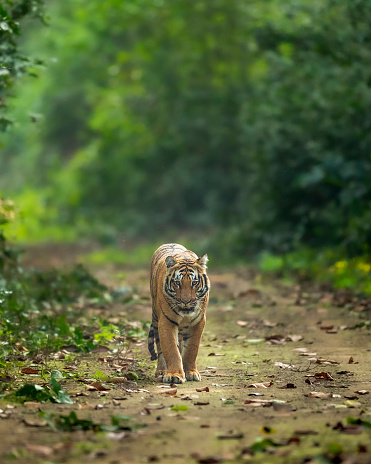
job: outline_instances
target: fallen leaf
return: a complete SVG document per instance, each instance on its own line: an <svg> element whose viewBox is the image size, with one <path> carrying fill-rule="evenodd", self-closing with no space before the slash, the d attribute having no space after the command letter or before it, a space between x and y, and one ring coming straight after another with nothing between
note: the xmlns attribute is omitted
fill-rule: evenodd
<svg viewBox="0 0 371 464"><path fill-rule="evenodd" d="M350 364L354 363L354 358L352 357L350 357L348 361L348 364Z"/></svg>
<svg viewBox="0 0 371 464"><path fill-rule="evenodd" d="M279 362L275 362L275 366L282 368L294 368L295 366L290 364L286 364Z"/></svg>
<svg viewBox="0 0 371 464"><path fill-rule="evenodd" d="M339 362L332 360L328 360L321 358L317 358L315 361L316 364L331 365L341 364Z"/></svg>
<svg viewBox="0 0 371 464"><path fill-rule="evenodd" d="M95 382L89 385L86 385L86 388L89 390L95 390L93 389L100 391L108 391L111 389L106 386L104 386L99 382Z"/></svg>
<svg viewBox="0 0 371 464"><path fill-rule="evenodd" d="M273 340L277 341L281 341L285 340L286 337L282 336L284 335L279 334L275 334L273 335L267 336L265 339L268 341L273 341Z"/></svg>
<svg viewBox="0 0 371 464"><path fill-rule="evenodd" d="M244 404L251 406L251 405L258 406L271 406L273 402L271 401L273 400L256 399L248 399L244 400Z"/></svg>
<svg viewBox="0 0 371 464"><path fill-rule="evenodd" d="M209 401L197 401L193 403L196 406L202 406L211 404L209 402Z"/></svg>
<svg viewBox="0 0 371 464"><path fill-rule="evenodd" d="M23 421L24 424L30 427L43 427L47 425L47 421L43 419L37 419L39 418L34 419L24 418Z"/></svg>
<svg viewBox="0 0 371 464"><path fill-rule="evenodd" d="M26 444L25 446L26 450L37 454L41 456L47 457L53 453L53 449L47 446L38 445L34 444Z"/></svg>
<svg viewBox="0 0 371 464"><path fill-rule="evenodd" d="M367 390L361 390L354 392L360 395L364 395L369 394L369 391Z"/></svg>
<svg viewBox="0 0 371 464"><path fill-rule="evenodd" d="M322 330L329 331L327 330L332 330L334 327L334 325L323 325L319 328Z"/></svg>
<svg viewBox="0 0 371 464"><path fill-rule="evenodd" d="M111 432L107 434L107 438L113 440L117 440L117 441L121 440L126 437L127 433L125 432Z"/></svg>
<svg viewBox="0 0 371 464"><path fill-rule="evenodd" d="M220 435L219 434L217 438L221 440L228 439L241 439L245 436L241 433L237 433L229 432L228 433Z"/></svg>
<svg viewBox="0 0 371 464"><path fill-rule="evenodd" d="M248 339L245 341L249 344L260 344L265 342L265 339Z"/></svg>
<svg viewBox="0 0 371 464"><path fill-rule="evenodd" d="M217 353L211 352L213 353L209 353L208 356L225 356L225 354Z"/></svg>
<svg viewBox="0 0 371 464"><path fill-rule="evenodd" d="M300 435L304 436L309 435L318 435L319 433L318 431L307 429L309 430L295 430L294 434L296 435Z"/></svg>
<svg viewBox="0 0 371 464"><path fill-rule="evenodd" d="M103 346L98 346L91 351L93 353L98 353L111 351L109 347L107 346L105 346L101 345Z"/></svg>
<svg viewBox="0 0 371 464"><path fill-rule="evenodd" d="M277 323L274 323L268 320L264 320L263 323L264 326L267 327L272 328L277 326Z"/></svg>
<svg viewBox="0 0 371 464"><path fill-rule="evenodd" d="M235 323L241 327L246 327L248 324L248 322L246 321L238 321Z"/></svg>
<svg viewBox="0 0 371 464"><path fill-rule="evenodd" d="M248 385L247 384L247 388L267 388L274 384L272 383L274 382L264 382L260 383L255 383Z"/></svg>
<svg viewBox="0 0 371 464"><path fill-rule="evenodd" d="M300 348L295 348L292 350L300 353L301 351L301 353L309 351L308 350L308 348L304 347L298 347Z"/></svg>
<svg viewBox="0 0 371 464"><path fill-rule="evenodd" d="M331 393L326 393L313 391L309 393L304 395L305 396L309 398L318 398L323 399L331 397Z"/></svg>
<svg viewBox="0 0 371 464"><path fill-rule="evenodd" d="M254 289L248 289L248 290L240 292L237 296L238 298L242 298L248 296L258 296L262 293L258 290Z"/></svg>
<svg viewBox="0 0 371 464"><path fill-rule="evenodd" d="M200 388L196 388L196 391L199 392L209 392L209 390L210 392L209 387L205 386L207 387Z"/></svg>
<svg viewBox="0 0 371 464"><path fill-rule="evenodd" d="M30 408L35 407L41 406L40 405L41 403L40 402L30 401L26 401L22 404L25 406Z"/></svg>
<svg viewBox="0 0 371 464"><path fill-rule="evenodd" d="M333 381L334 379L329 373L325 372L318 372L320 373L315 373L314 376L317 380L331 380Z"/></svg>
<svg viewBox="0 0 371 464"><path fill-rule="evenodd" d="M348 400L344 402L344 404L351 408L356 407L362 406L363 405L359 402L355 400Z"/></svg>
<svg viewBox="0 0 371 464"><path fill-rule="evenodd" d="M39 371L35 369L28 367L26 368L24 368L20 371L24 374L39 374Z"/></svg>
<svg viewBox="0 0 371 464"><path fill-rule="evenodd" d="M344 425L340 422L338 422L333 428L333 430L337 430L343 433L351 435L361 434L363 432L363 428L362 425Z"/></svg>
<svg viewBox="0 0 371 464"><path fill-rule="evenodd" d="M303 340L303 336L302 335L298 335L294 334L295 335L289 335L286 337L286 341L298 342L299 341Z"/></svg>
<svg viewBox="0 0 371 464"><path fill-rule="evenodd" d="M78 347L76 345L70 344L72 345L64 345L60 347L60 350L62 350L66 352L74 352L78 351Z"/></svg>
<svg viewBox="0 0 371 464"><path fill-rule="evenodd" d="M158 392L160 394L172 396L175 396L177 393L177 388L168 388L170 389L166 389L162 391Z"/></svg>
<svg viewBox="0 0 371 464"><path fill-rule="evenodd" d="M111 383L116 384L126 383L127 382L127 378L125 377L116 377L106 380L107 383Z"/></svg>
<svg viewBox="0 0 371 464"><path fill-rule="evenodd" d="M150 404L146 406L146 409L151 410L149 411L154 410L158 410L165 409L166 406L165 405L153 403L154 404Z"/></svg>

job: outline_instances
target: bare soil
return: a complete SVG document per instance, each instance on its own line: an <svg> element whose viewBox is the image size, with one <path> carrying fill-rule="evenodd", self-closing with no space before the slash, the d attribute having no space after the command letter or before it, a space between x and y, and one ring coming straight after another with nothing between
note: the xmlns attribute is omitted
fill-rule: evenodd
<svg viewBox="0 0 371 464"><path fill-rule="evenodd" d="M246 269L238 268L209 273L212 287L206 328L198 360L202 381L170 387L154 382L155 363L150 362L145 340L137 340L131 343L127 357L134 356L138 377L121 384L107 384L107 391L88 391L84 382L72 379L63 382L63 386L74 401L73 405L31 404L23 405L0 400L0 463L67 463L96 462L109 464L155 462L172 463L234 463L246 461L256 463L371 463L371 457L371 400L371 375L370 310L367 305L345 293L339 294L313 288L305 291L298 286L263 281ZM104 315L109 321L124 317L132 321L151 320L148 270L135 271L114 267L95 270L98 277L113 286L135 288L135 299L126 304L113 305ZM79 418L109 425L114 414L132 417L131 423L141 426L131 431L102 432L90 431L53 431L39 416L40 411L66 415L74 410ZM93 353L71 358L81 377L90 378L99 369L108 375L116 373L114 363L101 361L111 353Z"/></svg>

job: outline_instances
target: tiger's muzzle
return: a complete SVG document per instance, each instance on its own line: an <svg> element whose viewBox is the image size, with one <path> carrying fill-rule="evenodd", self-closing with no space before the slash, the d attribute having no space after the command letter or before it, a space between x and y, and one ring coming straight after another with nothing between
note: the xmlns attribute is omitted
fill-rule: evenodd
<svg viewBox="0 0 371 464"><path fill-rule="evenodd" d="M196 310L197 306L197 301L192 301L184 302L182 301L179 305L178 307L180 311L184 314L188 314L192 313Z"/></svg>

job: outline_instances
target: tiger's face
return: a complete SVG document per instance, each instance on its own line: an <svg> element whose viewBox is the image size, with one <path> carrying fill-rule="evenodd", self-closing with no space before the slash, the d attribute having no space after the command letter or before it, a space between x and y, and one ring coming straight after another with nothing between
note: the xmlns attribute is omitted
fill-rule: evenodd
<svg viewBox="0 0 371 464"><path fill-rule="evenodd" d="M165 278L164 291L168 298L169 302L174 309L183 315L191 315L197 311L199 304L199 300L205 296L209 289L209 281L206 272L207 255L204 255L196 261L184 260L177 262L175 258L171 256L166 258L167 273Z"/></svg>

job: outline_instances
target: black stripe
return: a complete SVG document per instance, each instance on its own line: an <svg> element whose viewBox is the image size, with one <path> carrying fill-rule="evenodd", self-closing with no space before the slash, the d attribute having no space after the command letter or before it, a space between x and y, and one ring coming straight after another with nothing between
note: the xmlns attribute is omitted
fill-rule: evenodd
<svg viewBox="0 0 371 464"><path fill-rule="evenodd" d="M201 315L202 317L202 313L199 313L197 316L192 319L190 323L192 324L195 320L196 322L196 319L200 317Z"/></svg>
<svg viewBox="0 0 371 464"><path fill-rule="evenodd" d="M179 324L171 319L165 314L163 310L162 311L162 312L167 319L172 323L177 326L179 326Z"/></svg>

